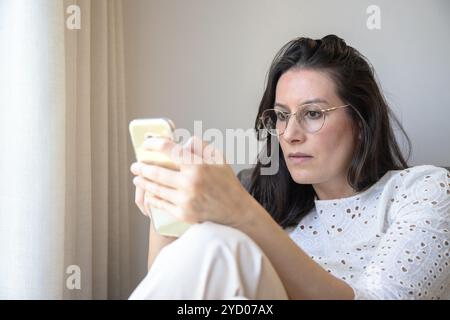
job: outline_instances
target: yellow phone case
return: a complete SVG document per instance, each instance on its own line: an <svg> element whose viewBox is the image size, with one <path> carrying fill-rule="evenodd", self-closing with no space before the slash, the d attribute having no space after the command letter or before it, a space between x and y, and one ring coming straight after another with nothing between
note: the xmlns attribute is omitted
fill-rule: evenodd
<svg viewBox="0 0 450 320"><path fill-rule="evenodd" d="M152 118L150 119L137 119L130 121L129 128L131 138L137 161L149 164L155 164L163 166L173 170L179 170L178 166L167 156L159 152L146 150L143 148L143 144L148 137L164 137L174 140L173 132L175 129L173 122L169 119L163 118ZM178 220L168 213L158 208L150 207L151 218L156 231L162 235L176 237L181 236L192 224Z"/></svg>

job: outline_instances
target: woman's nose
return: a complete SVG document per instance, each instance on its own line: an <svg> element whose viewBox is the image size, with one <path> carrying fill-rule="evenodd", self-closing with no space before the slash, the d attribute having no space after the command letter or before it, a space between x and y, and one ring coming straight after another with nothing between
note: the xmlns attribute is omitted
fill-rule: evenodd
<svg viewBox="0 0 450 320"><path fill-rule="evenodd" d="M282 138L288 142L294 142L295 140L299 140L304 141L305 139L305 133L303 129L300 125L295 118L295 116L291 116L293 117L290 117L286 125L285 131L284 132L281 136Z"/></svg>

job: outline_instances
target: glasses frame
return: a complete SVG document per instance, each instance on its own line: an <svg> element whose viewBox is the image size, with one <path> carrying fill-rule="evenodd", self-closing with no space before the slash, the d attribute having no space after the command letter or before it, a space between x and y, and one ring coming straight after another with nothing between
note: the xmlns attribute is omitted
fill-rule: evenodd
<svg viewBox="0 0 450 320"><path fill-rule="evenodd" d="M283 133L279 134L273 134L270 130L265 127L263 119L264 117L261 115L258 120L262 123L262 126L270 135L278 137L284 134L289 124L291 117L295 115L303 109L304 107L312 105L317 106L321 106L316 103L307 103L309 104L300 105L298 110L296 112L292 113L285 112L287 115L286 125L284 130ZM297 123L306 131L311 134L314 134L318 132L322 129L324 125L326 120L326 116L329 112L334 111L338 109L346 107L351 106L350 104L340 106L327 108L317 110L323 112L323 122L321 126L317 131L311 132L304 128L302 124L295 117ZM263 111L263 115L265 111L283 111L278 109L272 108L274 109L267 109Z"/></svg>

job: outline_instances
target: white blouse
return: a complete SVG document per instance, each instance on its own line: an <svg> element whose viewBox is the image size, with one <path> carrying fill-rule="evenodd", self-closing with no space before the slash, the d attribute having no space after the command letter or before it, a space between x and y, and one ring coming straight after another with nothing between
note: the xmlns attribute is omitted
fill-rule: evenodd
<svg viewBox="0 0 450 320"><path fill-rule="evenodd" d="M356 299L450 299L450 174L446 169L428 165L422 165L403 170L389 171L377 182L365 191L350 197L332 200L315 200L315 206L300 222L297 226L286 229L292 239L315 261L332 274L348 283L354 290Z"/></svg>

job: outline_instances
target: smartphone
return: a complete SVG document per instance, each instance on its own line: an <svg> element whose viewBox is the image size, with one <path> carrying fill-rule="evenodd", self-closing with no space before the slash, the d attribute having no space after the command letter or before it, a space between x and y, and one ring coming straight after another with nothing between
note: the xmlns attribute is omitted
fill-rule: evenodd
<svg viewBox="0 0 450 320"><path fill-rule="evenodd" d="M146 139L152 137L162 137L174 140L174 135L175 125L170 119L164 118L152 118L148 119L138 119L132 120L129 124L129 129L133 147L137 161L149 164L154 164L168 168L172 170L179 170L179 167L166 155L156 151L150 151L143 148L143 145ZM167 236L178 237L182 235L192 224L179 220L163 210L154 207L150 207L150 213L153 225L159 234Z"/></svg>

